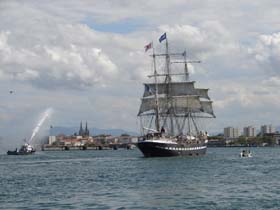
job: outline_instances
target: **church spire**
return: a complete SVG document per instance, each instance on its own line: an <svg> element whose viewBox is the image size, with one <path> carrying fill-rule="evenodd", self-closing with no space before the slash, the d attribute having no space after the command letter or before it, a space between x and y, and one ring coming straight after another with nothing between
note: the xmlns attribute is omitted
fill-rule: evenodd
<svg viewBox="0 0 280 210"><path fill-rule="evenodd" d="M87 136L89 136L89 131L87 126L87 122L86 121L85 134Z"/></svg>
<svg viewBox="0 0 280 210"><path fill-rule="evenodd" d="M84 131L82 126L82 122L81 120L79 132L79 136L83 136L84 135Z"/></svg>

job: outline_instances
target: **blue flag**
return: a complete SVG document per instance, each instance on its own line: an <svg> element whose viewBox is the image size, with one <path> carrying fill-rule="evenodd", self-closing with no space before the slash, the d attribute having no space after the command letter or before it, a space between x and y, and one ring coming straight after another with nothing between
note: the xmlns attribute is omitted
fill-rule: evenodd
<svg viewBox="0 0 280 210"><path fill-rule="evenodd" d="M162 35L161 36L159 39L160 44L162 41L166 39L166 33L165 33Z"/></svg>

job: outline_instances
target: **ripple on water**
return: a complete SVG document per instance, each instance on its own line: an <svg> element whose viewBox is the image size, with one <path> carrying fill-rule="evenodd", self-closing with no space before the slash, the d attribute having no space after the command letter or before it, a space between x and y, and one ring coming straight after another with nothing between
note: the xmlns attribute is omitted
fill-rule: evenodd
<svg viewBox="0 0 280 210"><path fill-rule="evenodd" d="M280 205L280 189L279 185L280 169L279 161L280 153L280 148L252 148L253 158L238 158L240 149L234 148L209 148L207 156L196 158L177 157L173 158L143 158L139 150L95 151L40 152L29 157L0 155L0 208L7 209L138 209L277 209Z"/></svg>

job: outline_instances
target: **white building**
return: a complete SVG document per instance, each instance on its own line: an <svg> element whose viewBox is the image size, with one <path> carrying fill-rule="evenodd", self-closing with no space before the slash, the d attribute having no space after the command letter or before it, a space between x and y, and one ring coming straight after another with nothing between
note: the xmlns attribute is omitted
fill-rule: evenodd
<svg viewBox="0 0 280 210"><path fill-rule="evenodd" d="M224 128L224 137L227 138L238 138L240 136L239 131L239 130L240 129L231 127L228 127Z"/></svg>
<svg viewBox="0 0 280 210"><path fill-rule="evenodd" d="M247 126L249 127L244 127L243 130L243 135L246 137L255 137L256 135L256 128L251 126Z"/></svg>
<svg viewBox="0 0 280 210"><path fill-rule="evenodd" d="M55 141L56 143L56 136L49 136L49 142L48 140L49 145L52 145Z"/></svg>
<svg viewBox="0 0 280 210"><path fill-rule="evenodd" d="M261 135L267 134L270 133L275 133L275 129L271 124L269 125L262 125L261 128Z"/></svg>

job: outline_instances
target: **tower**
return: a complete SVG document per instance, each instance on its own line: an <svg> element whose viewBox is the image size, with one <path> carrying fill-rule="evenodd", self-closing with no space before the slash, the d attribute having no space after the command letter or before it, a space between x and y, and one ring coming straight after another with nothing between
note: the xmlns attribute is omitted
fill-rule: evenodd
<svg viewBox="0 0 280 210"><path fill-rule="evenodd" d="M89 136L89 131L87 125L87 121L86 124L84 135L87 136Z"/></svg>
<svg viewBox="0 0 280 210"><path fill-rule="evenodd" d="M84 135L84 131L82 126L82 122L81 120L79 132L79 136L83 136Z"/></svg>

